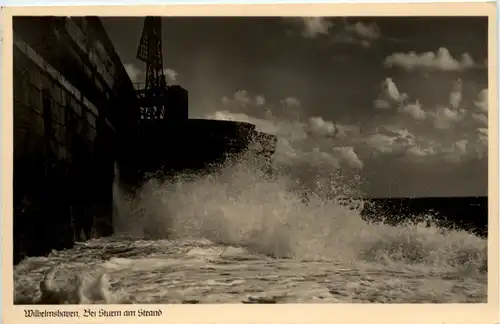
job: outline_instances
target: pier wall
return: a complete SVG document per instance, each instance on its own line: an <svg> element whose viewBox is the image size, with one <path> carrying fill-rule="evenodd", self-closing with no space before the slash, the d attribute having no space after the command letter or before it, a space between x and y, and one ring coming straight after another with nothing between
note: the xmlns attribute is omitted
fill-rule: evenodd
<svg viewBox="0 0 500 324"><path fill-rule="evenodd" d="M133 136L137 120L133 85L97 17L15 17L13 21L14 43L13 48L14 184L14 263L19 262L24 256L43 255L54 249L70 248L76 241L95 236L104 236L112 234L112 190L115 161L128 136Z"/></svg>

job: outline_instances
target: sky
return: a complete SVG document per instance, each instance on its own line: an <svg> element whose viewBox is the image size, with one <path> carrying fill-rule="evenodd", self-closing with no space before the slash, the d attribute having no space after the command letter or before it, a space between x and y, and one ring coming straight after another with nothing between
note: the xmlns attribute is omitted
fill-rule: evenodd
<svg viewBox="0 0 500 324"><path fill-rule="evenodd" d="M275 158L281 164L293 163L320 170L318 174L328 174L337 169L354 170L365 180L364 190L368 195L380 197L437 196L472 196L487 195L487 127L488 113L487 90L487 17L177 17L163 18L162 29L164 69L169 83L181 85L189 91L190 117L251 121L260 130L276 134L280 138ZM136 82L144 82L145 65L135 58L143 26L143 18L105 17L102 21L131 79Z"/></svg>

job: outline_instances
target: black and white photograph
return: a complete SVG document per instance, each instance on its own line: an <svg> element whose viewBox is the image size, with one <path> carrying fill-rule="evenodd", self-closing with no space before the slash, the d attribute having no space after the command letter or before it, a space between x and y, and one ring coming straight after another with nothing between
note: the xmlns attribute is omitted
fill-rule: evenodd
<svg viewBox="0 0 500 324"><path fill-rule="evenodd" d="M380 16L375 13L371 16L48 16L14 16L12 20L13 42L13 295L14 305L111 304L243 304L329 303L370 304L488 303L488 116L489 106L488 16Z"/></svg>

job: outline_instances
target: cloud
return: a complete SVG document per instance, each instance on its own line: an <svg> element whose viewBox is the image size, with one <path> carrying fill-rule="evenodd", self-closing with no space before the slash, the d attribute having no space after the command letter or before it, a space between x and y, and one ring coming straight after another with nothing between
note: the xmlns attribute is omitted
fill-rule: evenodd
<svg viewBox="0 0 500 324"><path fill-rule="evenodd" d="M453 82L449 96L449 105L438 105L432 110L425 109L418 99L413 103L408 103L406 96L397 109L391 110L398 113L389 118L384 122L393 123L377 129L365 142L379 155L406 157L408 163L433 163L457 163L472 159L477 159L481 160L487 157L487 136L484 130L488 122L487 116L484 112L488 105L483 101L488 90L482 89L475 101L463 97L463 82L459 79ZM386 86L385 97L392 99L391 109L402 96L395 84L385 80ZM472 107L472 110L460 108L462 106ZM406 133L405 129L412 131Z"/></svg>
<svg viewBox="0 0 500 324"><path fill-rule="evenodd" d="M394 138L391 137L386 135L380 134L374 134L370 136L366 139L366 143L372 148L376 150L377 152L382 153L392 153L393 151Z"/></svg>
<svg viewBox="0 0 500 324"><path fill-rule="evenodd" d="M418 99L413 102L408 102L409 98L406 94L400 92L395 82L390 78L386 78L382 83L381 90L375 102L375 107L379 109L386 109L394 115L383 114L377 120L377 124L386 123L360 139L375 158L393 157L404 160L408 163L416 163L429 165L435 163L456 163L472 159L484 159L487 155L487 139L484 135L484 131L476 131L487 126L488 120L487 115L483 112L488 109L485 100L487 89L482 89L475 101L463 97L463 84L461 79L455 80L452 84L447 105L435 105L432 110L424 107ZM472 109L465 110L462 106L472 107Z"/></svg>
<svg viewBox="0 0 500 324"><path fill-rule="evenodd" d="M479 159L487 159L488 153L488 129L486 128L479 128L476 130L475 137L474 150L476 154Z"/></svg>
<svg viewBox="0 0 500 324"><path fill-rule="evenodd" d="M488 112L488 89L482 89L479 94L477 100L475 101L474 102L475 107L479 109L482 112L487 114Z"/></svg>
<svg viewBox="0 0 500 324"><path fill-rule="evenodd" d="M282 119L285 117L291 120L296 120L300 119L304 112L301 106L301 102L297 98L290 96L278 101L279 105L273 104L269 104L263 94L257 95L251 94L246 90L238 90L231 95L233 96L222 96L221 101L225 110L234 113L244 113L250 116L267 119L271 118L275 118L274 115L279 115Z"/></svg>
<svg viewBox="0 0 500 324"><path fill-rule="evenodd" d="M487 110L487 105L484 100L487 89L483 90L479 93L478 98L473 105L478 111L467 111L461 107L463 98L462 92L463 88L462 80L458 79L453 83L451 91L449 94L449 105L439 105L433 110L425 109L418 99L413 102L409 102L409 96L405 93L400 92L395 82L390 78L386 78L381 85L381 89L376 100L374 102L374 108L381 109L390 110L396 113L393 117L398 118L405 116L409 117L413 122L417 121L421 122L427 120L431 121L434 128L440 130L449 130L459 123L463 121L468 124L471 121L482 124L487 124L487 114L483 114L485 109ZM407 123L410 121L401 119L399 123ZM473 103L467 101L464 105Z"/></svg>
<svg viewBox="0 0 500 324"><path fill-rule="evenodd" d="M488 124L488 116L482 113L472 113L472 115L471 115L473 120L482 125L487 126Z"/></svg>
<svg viewBox="0 0 500 324"><path fill-rule="evenodd" d="M177 80L178 72L170 68L165 68L163 72L167 79L167 81L175 82Z"/></svg>
<svg viewBox="0 0 500 324"><path fill-rule="evenodd" d="M303 36L310 38L314 38L320 35L327 35L330 28L333 24L332 22L322 17L303 17L305 18L300 18L304 28L303 32Z"/></svg>
<svg viewBox="0 0 500 324"><path fill-rule="evenodd" d="M461 80L456 80L443 88L444 97L449 94L449 102L441 105L422 104L418 98L409 101L410 97L400 90L392 78L384 78L377 99L384 102L392 115L385 113L373 117L374 123L358 125L334 122L318 115L314 116L302 115L298 118L294 118L289 114L275 114L275 109L294 107L304 108L298 99L292 96L279 100L276 105L266 100L258 101L258 97L242 90L225 99L231 102L235 100L257 107L261 102L261 109L271 109L273 114L259 116L255 109L249 110L244 113L227 110L219 111L209 118L246 121L256 125L257 130L277 135L279 139L274 159L276 165L281 166L286 170L299 170L303 177L310 179L316 175L321 177L346 170L365 177L375 186L381 185L384 179L371 174L374 165L385 165L395 168L396 175L413 179L410 170L415 170L415 174L421 174L438 166L445 168L460 168L471 161L484 161L488 153L488 141L486 125L487 117L482 111L487 107L485 100L487 89L480 91L475 101L461 94L468 92ZM460 108L470 107L469 111Z"/></svg>
<svg viewBox="0 0 500 324"><path fill-rule="evenodd" d="M332 121L326 121L321 117L313 117L309 118L309 128L314 136L330 136L335 135L336 132L336 128Z"/></svg>
<svg viewBox="0 0 500 324"><path fill-rule="evenodd" d="M257 106L260 106L265 105L265 98L261 95L259 95L255 97L255 101Z"/></svg>
<svg viewBox="0 0 500 324"><path fill-rule="evenodd" d="M415 103L411 103L403 106L401 109L401 111L414 119L419 121L427 119L427 112L423 110L421 105L418 99Z"/></svg>
<svg viewBox="0 0 500 324"><path fill-rule="evenodd" d="M478 128L476 131L476 135L478 140L481 144L487 148L488 144L488 129L486 128Z"/></svg>
<svg viewBox="0 0 500 324"><path fill-rule="evenodd" d="M348 167L356 169L362 169L363 167L363 163L355 152L353 147L334 147L333 150L333 155L339 157L341 164L346 164Z"/></svg>
<svg viewBox="0 0 500 324"><path fill-rule="evenodd" d="M139 78L142 74L142 71L134 66L133 64L124 64L124 67L128 75L133 83L139 82L140 81Z"/></svg>
<svg viewBox="0 0 500 324"><path fill-rule="evenodd" d="M443 156L446 161L451 162L458 163L456 162L461 162L463 158L467 153L468 145L469 145L468 140L463 139L452 143L450 147L447 147L442 150Z"/></svg>
<svg viewBox="0 0 500 324"><path fill-rule="evenodd" d="M453 110L447 107L439 106L435 112L429 112L429 114L433 120L435 128L443 130L446 129L450 129L454 124L459 122L463 120L465 114L465 110L456 111L458 110Z"/></svg>
<svg viewBox="0 0 500 324"><path fill-rule="evenodd" d="M142 70L138 68L133 64L131 63L127 63L129 64L124 64L124 67L132 82L134 83L145 82L145 72ZM167 81L175 82L177 80L178 72L170 68L167 68L163 70L163 71Z"/></svg>
<svg viewBox="0 0 500 324"><path fill-rule="evenodd" d="M475 151L479 159L486 159L488 152L488 101L488 89L482 89L479 93L476 100L472 102L477 111L471 114L472 118L475 122L479 124L475 134L476 135L475 146Z"/></svg>
<svg viewBox="0 0 500 324"><path fill-rule="evenodd" d="M462 83L461 79L459 79L455 81L455 82L449 96L449 102L452 107L456 109L457 109L462 99Z"/></svg>
<svg viewBox="0 0 500 324"><path fill-rule="evenodd" d="M339 33L339 34L332 36L332 42L338 44L348 44L358 46L360 46L364 48L369 48L372 44L371 40L361 39L349 33Z"/></svg>
<svg viewBox="0 0 500 324"><path fill-rule="evenodd" d="M255 125L257 130L276 135L279 137L274 160L278 165L290 167L298 165L316 170L315 172L329 174L340 168L358 170L363 168L363 164L354 147L341 140L349 135L359 134L359 127L351 125L334 125L331 121L325 120L321 117L312 117L303 121L270 115L263 117L252 116L251 113L240 113L223 110L206 116L207 118L223 120L231 120L249 122ZM280 101L282 106L293 107L300 106L300 101L294 97L288 97ZM231 99L224 97L231 102L235 97L244 102L251 97L246 91L241 91Z"/></svg>
<svg viewBox="0 0 500 324"><path fill-rule="evenodd" d="M473 120L483 126L487 126L488 124L488 89L482 89L479 93L476 100L473 101L473 107L477 111L473 111L471 114Z"/></svg>
<svg viewBox="0 0 500 324"><path fill-rule="evenodd" d="M381 84L379 93L377 98L374 102L374 107L378 109L389 109L406 101L408 97L406 93L400 93L397 86L391 78L386 78Z"/></svg>
<svg viewBox="0 0 500 324"><path fill-rule="evenodd" d="M444 161L457 162L468 154L466 142L460 141L448 142L461 129L451 130L468 116L472 116L463 109L458 109L462 99L462 83L460 79L454 82L450 95L449 106L437 106L434 111L427 111L419 101L408 102L408 96L400 91L392 79L386 77L376 103L376 108L383 108L390 109L397 107L391 111L395 113L391 119L386 119L386 122L393 122L378 128L364 139L366 146L374 151L375 156L384 156L405 157L409 162L422 163L429 161L435 161L440 158ZM437 142L431 139L434 135L443 137ZM482 116L473 116L472 118L483 122ZM437 129L441 133L435 133L432 129ZM446 136L441 132L450 131ZM407 127L417 132L411 133ZM385 106L380 106L382 101ZM427 160L432 156L433 160ZM405 119L403 116L410 117Z"/></svg>
<svg viewBox="0 0 500 324"><path fill-rule="evenodd" d="M380 29L376 23L368 23L362 22L350 23L343 17L344 24L339 28L331 28L339 25L338 22L339 18L311 17L306 17L304 18L296 19L293 21L299 21L302 27L302 36L309 38L316 38L319 36L328 36L333 43L340 43L361 46L367 48L371 46L373 42L381 38Z"/></svg>
<svg viewBox="0 0 500 324"><path fill-rule="evenodd" d="M407 129L392 125L387 125L385 126L377 127L374 133L366 137L364 141L367 146L372 149L376 155L384 155L403 156L406 151L415 144L415 135L411 134Z"/></svg>
<svg viewBox="0 0 500 324"><path fill-rule="evenodd" d="M357 139L360 137L361 131L360 127L356 125L349 125L338 123L334 123L330 121L324 119L318 116L314 116L309 118L307 128L309 134L316 138L321 137L330 138L334 138L345 141L346 140L350 140L351 143L353 139Z"/></svg>
<svg viewBox="0 0 500 324"><path fill-rule="evenodd" d="M487 128L479 128L478 130L477 128L477 133L479 137L483 139L486 138L487 140L488 136L488 132Z"/></svg>
<svg viewBox="0 0 500 324"><path fill-rule="evenodd" d="M293 97L288 97L282 100L281 101L282 104L288 107L297 107L301 106L301 103L297 98Z"/></svg>
<svg viewBox="0 0 500 324"><path fill-rule="evenodd" d="M242 104L245 105L249 104L251 101L251 100L246 90L237 90L233 95L233 100Z"/></svg>
<svg viewBox="0 0 500 324"><path fill-rule="evenodd" d="M331 39L333 43L338 43L355 45L367 48L371 47L373 43L382 37L379 27L376 23L366 23L362 22L350 23L344 19L344 25L342 29L333 34Z"/></svg>
<svg viewBox="0 0 500 324"><path fill-rule="evenodd" d="M437 152L435 148L436 147L430 146L426 147L420 146L414 146L409 148L406 152L406 156L407 156L411 159L415 159L424 158L435 155ZM420 161L418 160L412 160L415 161Z"/></svg>
<svg viewBox="0 0 500 324"><path fill-rule="evenodd" d="M465 154L467 150L467 146L468 142L467 140L461 140L454 143L454 147L455 151L457 151L461 154Z"/></svg>
<svg viewBox="0 0 500 324"><path fill-rule="evenodd" d="M374 103L374 107L378 109L390 109L391 107L391 105L386 100L380 99L375 99Z"/></svg>
<svg viewBox="0 0 500 324"><path fill-rule="evenodd" d="M376 40L380 38L381 37L380 30L377 24L375 23L366 24L362 22L357 22L354 24L350 25L346 25L345 29L363 39L368 40Z"/></svg>
<svg viewBox="0 0 500 324"><path fill-rule="evenodd" d="M439 48L436 53L432 52L429 52L418 54L414 52L406 53L395 53L385 58L385 67L398 67L407 70L412 70L422 68L434 70L453 71L463 70L477 67L477 65L468 53L463 53L460 60L455 59L446 48Z"/></svg>
<svg viewBox="0 0 500 324"><path fill-rule="evenodd" d="M246 90L237 90L230 98L226 96L222 96L221 100L224 106L232 106L232 108L238 107L239 108L246 108L259 107L265 105L265 98L262 94L254 97L250 96Z"/></svg>
<svg viewBox="0 0 500 324"><path fill-rule="evenodd" d="M342 138L347 137L356 138L360 136L361 129L360 126L354 125L353 125L336 124L336 135L338 138Z"/></svg>

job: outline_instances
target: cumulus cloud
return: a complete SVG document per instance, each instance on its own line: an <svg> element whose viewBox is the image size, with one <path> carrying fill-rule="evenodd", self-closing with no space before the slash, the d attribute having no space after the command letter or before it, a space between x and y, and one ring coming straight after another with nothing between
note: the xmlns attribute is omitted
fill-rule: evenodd
<svg viewBox="0 0 500 324"><path fill-rule="evenodd" d="M376 23L366 23L362 22L350 23L344 19L344 28L340 30L333 34L331 39L333 43L339 43L356 45L368 48L376 41L381 37L380 29Z"/></svg>
<svg viewBox="0 0 500 324"><path fill-rule="evenodd" d="M407 70L412 70L420 68L424 68L433 70L454 71L469 69L477 66L477 65L468 53L464 53L459 60L453 57L447 48L439 48L436 53L432 52L421 53L419 54L414 52L406 53L395 53L385 58L385 67L398 67Z"/></svg>
<svg viewBox="0 0 500 324"><path fill-rule="evenodd" d="M479 128L478 130L477 128L477 133L480 138L486 138L487 140L488 136L488 130L485 128Z"/></svg>
<svg viewBox="0 0 500 324"><path fill-rule="evenodd" d="M168 81L175 82L177 80L178 72L170 68L167 68L163 71L165 76L167 80Z"/></svg>
<svg viewBox="0 0 500 324"><path fill-rule="evenodd" d="M404 155L407 150L415 144L415 136L405 128L401 128L393 125L388 125L386 126L378 127L374 133L370 135L364 140L368 147L374 150L375 153L383 155L387 155L400 156Z"/></svg>
<svg viewBox="0 0 500 324"><path fill-rule="evenodd" d="M246 90L238 90L231 95L233 96L223 96L221 99L224 109L233 113L244 113L250 116L267 119L271 119L278 115L281 119L285 118L296 120L300 119L303 113L301 103L297 98L290 96L278 101L279 104L273 103L269 104L263 94L257 95L251 94Z"/></svg>
<svg viewBox="0 0 500 324"><path fill-rule="evenodd" d="M488 155L488 132L487 128L478 128L476 131L476 138L474 148L476 154L479 159L486 159Z"/></svg>
<svg viewBox="0 0 500 324"><path fill-rule="evenodd" d="M233 95L233 100L242 104L245 105L249 104L251 100L246 90L237 90Z"/></svg>
<svg viewBox="0 0 500 324"><path fill-rule="evenodd" d="M482 112L487 114L488 112L488 89L484 89L482 90L481 90L476 101L474 101L474 103L475 107L479 109Z"/></svg>
<svg viewBox="0 0 500 324"><path fill-rule="evenodd" d="M488 124L488 89L482 89L479 93L476 100L474 101L473 102L473 107L474 111L471 114L472 118L475 122L480 124L482 126L487 126Z"/></svg>
<svg viewBox="0 0 500 324"><path fill-rule="evenodd" d="M452 107L456 109L457 109L459 105L462 100L462 83L461 79L459 79L455 81L455 82L449 96L449 102Z"/></svg>
<svg viewBox="0 0 500 324"><path fill-rule="evenodd" d="M362 22L355 22L357 23L351 25L347 24L345 28L349 32L353 33L361 38L369 40L375 40L380 38L381 34L380 35L380 30L377 24L375 23L366 24Z"/></svg>
<svg viewBox="0 0 500 324"><path fill-rule="evenodd" d="M225 109L205 116L212 119L231 120L249 122L255 125L257 130L276 135L279 139L275 155L275 162L283 166L292 166L297 164L316 169L320 173L324 172L328 174L339 168L358 170L363 168L363 163L357 154L356 149L345 141L336 140L337 136L340 139L353 134L359 134L359 127L351 125L337 125L320 117L313 117L303 120L292 119L270 115L266 117L257 117L250 114L233 112ZM281 105L289 107L300 106L300 101L292 96L280 100ZM245 91L234 95L232 99L225 97L227 101L232 101L236 98L245 103L248 98L253 98Z"/></svg>
<svg viewBox="0 0 500 324"><path fill-rule="evenodd" d="M486 115L482 113L472 113L472 119L476 122L482 125L487 126L488 124L488 119L487 115Z"/></svg>
<svg viewBox="0 0 500 324"><path fill-rule="evenodd" d="M138 68L133 64L129 63L130 64L124 64L124 67L128 75L133 83L145 82L145 72L142 70ZM177 80L178 72L170 68L165 68L163 72L167 80L167 81L174 82Z"/></svg>
<svg viewBox="0 0 500 324"><path fill-rule="evenodd" d="M360 126L356 125L348 124L334 123L331 121L326 120L321 117L317 116L309 117L306 129L310 135L316 138L322 137L327 138L335 138L344 141L342 142L356 140L360 137L361 133Z"/></svg>
<svg viewBox="0 0 500 324"><path fill-rule="evenodd" d="M444 147L442 151L444 159L449 162L461 162L463 158L467 153L468 145L468 140L464 139L453 142L449 147Z"/></svg>
<svg viewBox="0 0 500 324"><path fill-rule="evenodd" d="M407 104L402 107L401 111L409 116L414 119L419 121L427 119L427 112L422 109L422 106L418 100L416 102Z"/></svg>
<svg viewBox="0 0 500 324"><path fill-rule="evenodd" d="M333 150L333 155L341 158L340 159L341 164L345 163L348 167L356 169L362 169L363 167L363 163L355 152L353 147L334 147Z"/></svg>
<svg viewBox="0 0 500 324"><path fill-rule="evenodd" d="M485 125L487 124L487 115L483 112L488 109L485 100L487 89L483 90L479 93L478 98L473 105L477 111L472 111L461 108L463 97L462 93L463 89L462 79L458 79L453 83L449 95L449 101L448 105L439 105L433 110L426 108L425 109L418 99L413 102L409 102L409 96L405 93L400 92L395 82L390 78L386 78L382 83L380 91L377 98L374 103L375 108L391 110L399 115L394 114L394 118L406 116L415 122L430 121L435 129L444 130L450 130L458 123L463 121L470 124L471 121ZM471 104L469 100L468 104Z"/></svg>
<svg viewBox="0 0 500 324"><path fill-rule="evenodd" d="M477 154L478 158L482 159L487 157L488 149L488 128L487 130L488 122L488 89L481 90L476 99L473 103L476 111L472 113L472 117L475 122L479 124L476 133L475 150Z"/></svg>
<svg viewBox="0 0 500 324"><path fill-rule="evenodd" d="M302 36L309 38L315 38L319 36L328 36L333 43L341 43L361 46L367 48L371 46L374 41L378 40L381 36L380 29L376 23L367 23L359 21L354 23L350 23L345 19L343 19L344 23L341 28L331 28L338 24L335 19L322 17L304 17L299 20L302 27Z"/></svg>
<svg viewBox="0 0 500 324"><path fill-rule="evenodd" d="M325 18L321 17L305 17L300 19L304 27L303 34L305 37L312 38L316 37L319 35L327 35L331 26L333 25L332 22Z"/></svg>
<svg viewBox="0 0 500 324"><path fill-rule="evenodd" d="M391 105L386 100L380 99L375 99L374 103L374 107L378 109L390 109L391 107Z"/></svg>
<svg viewBox="0 0 500 324"><path fill-rule="evenodd" d="M457 151L461 154L465 154L467 150L467 147L468 141L464 139L465 140L462 140L455 142L453 146L454 146L455 151Z"/></svg>
<svg viewBox="0 0 500 324"><path fill-rule="evenodd" d="M485 126L488 126L488 116L484 115L486 114L473 113L472 115L472 119L473 119L477 122Z"/></svg>
<svg viewBox="0 0 500 324"><path fill-rule="evenodd" d="M406 93L400 93L394 81L390 78L386 78L381 84L379 93L377 98L374 102L374 107L380 109L389 109L406 101L408 97Z"/></svg>
<svg viewBox="0 0 500 324"><path fill-rule="evenodd" d="M393 151L394 138L391 137L386 135L380 134L374 134L367 137L366 142L369 146L377 151L377 152L382 153L392 153Z"/></svg>
<svg viewBox="0 0 500 324"><path fill-rule="evenodd" d="M388 109L394 114L389 118L386 113L382 115L387 125L380 127L361 138L368 150L372 150L372 156L382 156L405 157L409 163L433 163L437 161L456 163L471 158L478 158L483 159L487 154L487 142L484 131L476 131L476 129L485 129L488 123L486 95L488 90L483 88L474 101L463 97L463 84L461 79L456 80L452 83L447 105L441 105L425 107L417 100L410 102L407 95L400 92L393 79L387 78L382 84L381 90L375 103L375 107L381 109ZM457 141L456 137L463 137Z"/></svg>
<svg viewBox="0 0 500 324"><path fill-rule="evenodd" d="M245 108L258 107L265 105L266 101L264 95L258 95L253 97L245 90L237 90L230 98L227 96L223 96L221 99L223 105L228 106L241 108Z"/></svg>
<svg viewBox="0 0 500 324"><path fill-rule="evenodd" d="M334 43L343 44L347 44L364 47L365 48L369 48L372 44L372 40L362 39L353 35L354 34L346 33L339 33L339 34L332 36L332 40L330 40Z"/></svg>
<svg viewBox="0 0 500 324"><path fill-rule="evenodd" d="M260 95L259 95L255 97L255 102L257 106L260 106L265 105L266 102L264 96Z"/></svg>
<svg viewBox="0 0 500 324"><path fill-rule="evenodd" d="M478 140L483 146L487 148L488 144L488 129L486 128L478 128L476 131L476 135Z"/></svg>
<svg viewBox="0 0 500 324"><path fill-rule="evenodd" d="M459 122L463 120L465 114L465 110L453 110L447 107L440 106L435 112L429 112L429 114L433 119L435 128L443 130L452 128L454 124Z"/></svg>
<svg viewBox="0 0 500 324"><path fill-rule="evenodd" d="M282 165L293 165L297 163L317 167L326 172L330 172L342 166L354 169L361 169L363 165L354 148L349 146L336 146L334 142L326 141L312 141L308 134L315 131L319 131L319 128L315 128L315 122L307 123L303 123L277 119L267 120L250 116L242 113L232 113L228 111L219 111L206 117L221 120L231 120L249 122L255 124L257 130L277 135L279 139L275 155L275 160ZM325 124L331 125L331 122L326 121ZM312 120L319 122L318 118Z"/></svg>
<svg viewBox="0 0 500 324"><path fill-rule="evenodd" d="M297 98L293 97L288 97L282 100L281 101L282 104L288 107L297 107L301 106L301 103Z"/></svg>
<svg viewBox="0 0 500 324"><path fill-rule="evenodd" d="M330 136L335 135L336 132L336 128L332 121L326 121L321 117L313 117L309 118L309 128L314 136Z"/></svg>
<svg viewBox="0 0 500 324"><path fill-rule="evenodd" d="M336 124L336 136L339 138L346 138L344 137L356 138L360 136L361 129L360 126L356 125L352 125Z"/></svg>
<svg viewBox="0 0 500 324"><path fill-rule="evenodd" d="M212 118L245 121L255 124L258 130L277 135L279 139L274 160L278 165L292 168L298 165L301 170L316 170L318 175L326 175L338 170L354 170L361 172L372 163L397 160L402 166L413 167L446 163L456 164L471 159L488 157L488 141L486 125L487 116L481 112L487 110L486 89L481 91L475 101L462 96L464 86L460 79L450 84L449 102L439 106L423 105L418 99L409 101L409 96L401 91L392 78L386 78L382 83L377 100L383 101L394 115L381 114L381 119L377 119L375 125L358 125L342 124L328 120L320 116L304 116L294 119L287 115L268 114L258 117L251 111L243 113L220 111L212 115ZM301 107L300 100L291 96L278 101L278 105L274 105L242 90L225 99L230 102L237 101L251 104L255 107L260 105L264 108ZM476 111L461 109L461 106L470 107Z"/></svg>
<svg viewBox="0 0 500 324"><path fill-rule="evenodd" d="M409 148L406 152L406 156L407 156L414 161L415 157L417 160L415 161L420 161L419 158L424 158L435 155L437 152L436 148L430 145L426 147L418 145Z"/></svg>
<svg viewBox="0 0 500 324"><path fill-rule="evenodd" d="M484 100L487 90L482 90L479 94L477 100L472 102L469 101L463 104L473 108L467 110L460 107L463 98L462 95L462 81L459 79L454 83L449 96L449 106L439 106L433 111L423 111L417 115L424 116L433 123L434 128L441 130L450 130L460 123L469 127L475 123L482 127L488 125L487 104Z"/></svg>

